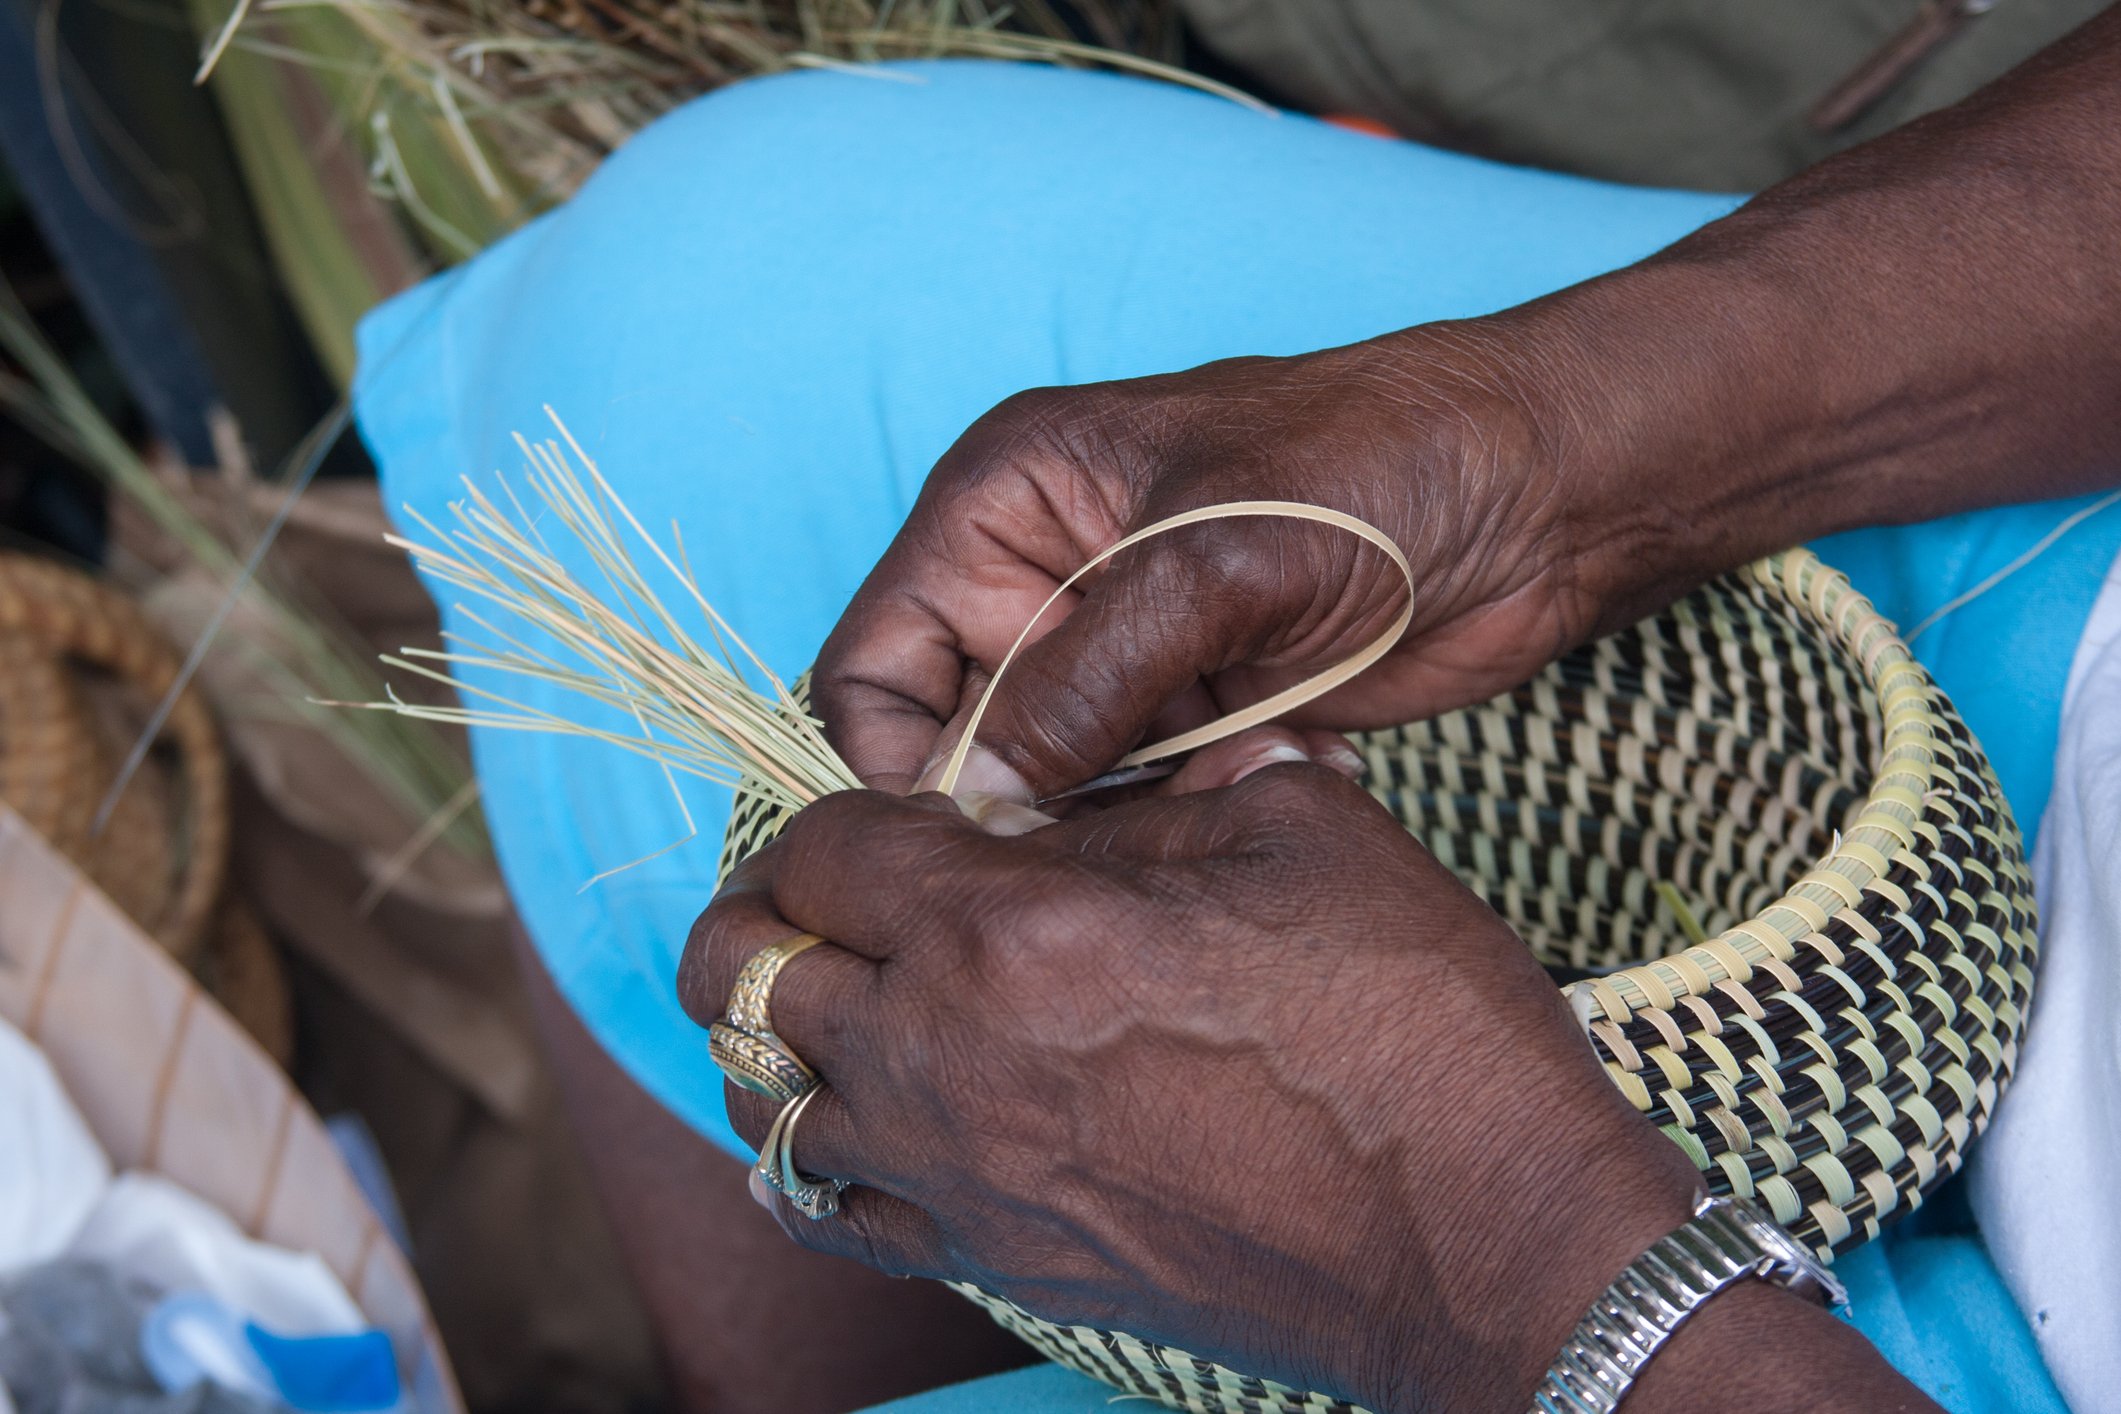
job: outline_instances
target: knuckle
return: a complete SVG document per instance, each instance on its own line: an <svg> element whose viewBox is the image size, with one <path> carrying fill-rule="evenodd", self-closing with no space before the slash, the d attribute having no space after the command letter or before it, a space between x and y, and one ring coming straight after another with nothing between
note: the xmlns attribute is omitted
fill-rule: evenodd
<svg viewBox="0 0 2121 1414"><path fill-rule="evenodd" d="M992 472L1065 445L1070 427L1080 415L1081 397L1076 391L1055 386L1023 390L1006 398L976 420L960 438L948 460L947 474L952 484L975 482Z"/></svg>
<svg viewBox="0 0 2121 1414"><path fill-rule="evenodd" d="M1078 657L1064 663L1042 656L1027 656L1017 667L1015 680L1008 684L1007 697L989 710L995 724L987 734L1006 760L1019 769L1030 763L1063 763L1087 768L1093 761L1100 763L1119 746L1116 723L1127 719L1134 685L1092 660Z"/></svg>
<svg viewBox="0 0 2121 1414"><path fill-rule="evenodd" d="M1161 567L1165 577L1196 592L1227 592L1253 595L1283 575L1282 570L1283 555L1271 527L1211 522L1191 529L1193 533L1173 536Z"/></svg>
<svg viewBox="0 0 2121 1414"><path fill-rule="evenodd" d="M1030 472L1041 467L1089 474L1092 481L1139 461L1134 453L1156 420L1148 414L1158 405L1158 399L1131 385L1123 383L1031 388L1009 396L978 420L960 441L951 460L953 477L973 481L990 474ZM1072 478L1043 478L1061 485Z"/></svg>
<svg viewBox="0 0 2121 1414"><path fill-rule="evenodd" d="M1021 390L1005 398L980 420L1011 429L1037 431L1066 420L1081 402L1080 391L1059 386L1049 385Z"/></svg>
<svg viewBox="0 0 2121 1414"><path fill-rule="evenodd" d="M1232 816L1239 821L1238 851L1266 863L1277 861L1296 868L1299 874L1323 878L1347 852L1351 841L1363 834L1363 826L1379 808L1365 790L1321 765L1293 762L1271 765L1253 773L1230 788ZM1404 827L1392 822L1394 838L1405 837Z"/></svg>
<svg viewBox="0 0 2121 1414"><path fill-rule="evenodd" d="M1195 526L1142 548L1148 554L1127 590L1138 606L1137 616L1167 642L1188 645L1195 669L1206 673L1224 666L1235 656L1258 652L1307 611L1322 577L1316 564L1293 550L1288 539L1271 523L1224 522Z"/></svg>

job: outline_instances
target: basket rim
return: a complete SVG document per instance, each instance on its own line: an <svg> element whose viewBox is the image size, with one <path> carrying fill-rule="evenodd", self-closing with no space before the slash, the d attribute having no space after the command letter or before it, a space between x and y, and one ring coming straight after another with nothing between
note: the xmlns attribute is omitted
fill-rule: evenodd
<svg viewBox="0 0 2121 1414"><path fill-rule="evenodd" d="M1829 852L1821 856L1771 904L1716 936L1667 955L1564 986L1586 1026L1625 1026L1638 1011L1669 1012L1682 997L1704 995L1727 982L1744 986L1759 971L1788 972L1800 944L1835 919L1874 939L1877 930L1858 911L1865 893L1881 894L1898 910L1912 902L1886 875L1896 859L1910 861L1922 843L1921 816L1942 764L1953 757L1945 722L1934 709L1935 684L1887 618L1840 572L1800 547L1746 565L1736 577L1778 596L1854 657L1878 700L1881 753L1860 811ZM2007 803L1998 795L1998 814L2016 831Z"/></svg>

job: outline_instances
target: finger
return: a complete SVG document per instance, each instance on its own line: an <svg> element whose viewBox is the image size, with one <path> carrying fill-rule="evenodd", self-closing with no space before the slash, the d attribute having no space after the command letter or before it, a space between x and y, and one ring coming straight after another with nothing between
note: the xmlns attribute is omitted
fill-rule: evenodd
<svg viewBox="0 0 2121 1414"><path fill-rule="evenodd" d="M962 812L990 835L1001 836L1021 835L1054 823L1058 817L1026 805L980 792L960 792L955 800Z"/></svg>
<svg viewBox="0 0 2121 1414"><path fill-rule="evenodd" d="M879 961L905 957L945 931L968 892L985 886L1007 842L986 833L946 797L931 793L906 798L867 791L831 795L796 814L764 856L774 909L798 929L819 933L845 948Z"/></svg>
<svg viewBox="0 0 2121 1414"><path fill-rule="evenodd" d="M1267 766L1295 762L1321 764L1353 780L1362 773L1361 755L1338 733L1270 725L1249 730L1197 750L1172 777L1159 784L1156 794L1173 795L1220 788L1237 782Z"/></svg>
<svg viewBox="0 0 2121 1414"><path fill-rule="evenodd" d="M795 1167L795 1179L848 1182L840 1197L843 1212L875 1214L880 1227L869 1231L857 1220L854 1247L824 1249L866 1261L881 1261L888 1252L896 1263L912 1260L909 1236L931 1233L933 1222L908 1198L895 1174L874 1175L875 1138L865 1138L841 1093L825 1084L795 1118L795 1130L783 1134L784 1148L775 1159ZM761 1148L786 1104L746 1092L730 1097L730 1123L753 1149ZM814 1234L808 1225L832 1219L811 1219L764 1179L755 1163L751 1169L751 1198L778 1217L797 1240L844 1238L849 1234Z"/></svg>
<svg viewBox="0 0 2121 1414"><path fill-rule="evenodd" d="M1361 782L1368 775L1368 764L1361 750L1342 733L1318 728L1303 728L1301 732L1311 759L1352 781Z"/></svg>
<svg viewBox="0 0 2121 1414"><path fill-rule="evenodd" d="M891 1276L948 1279L951 1274L945 1234L932 1215L908 1201L873 1189L857 1186L842 1192L838 1214L817 1221L805 1217L787 1198L755 1182L754 1198L764 1189L763 1202L792 1240L811 1250L850 1259Z"/></svg>
<svg viewBox="0 0 2121 1414"><path fill-rule="evenodd" d="M821 649L813 675L813 695L833 746L861 781L874 788L902 794L912 790L921 771L936 751L945 724L956 713L963 687L964 659L949 628L915 597L865 585Z"/></svg>
<svg viewBox="0 0 2121 1414"><path fill-rule="evenodd" d="M1123 757L1174 701L1212 674L1239 663L1261 661L1292 635L1308 641L1299 666L1342 656L1340 639L1367 618L1364 605L1329 595L1322 609L1318 585L1353 582L1350 556L1337 546L1320 551L1318 537L1269 525L1238 528L1214 524L1191 527L1129 552L1092 583L1074 612L1024 650L993 692L977 739L1026 782L1036 800L1091 778Z"/></svg>
<svg viewBox="0 0 2121 1414"><path fill-rule="evenodd" d="M875 1142L864 1142L846 1096L848 1091L861 1095L865 1103L890 1105L891 1097L871 1094L867 1082L880 1076L880 1070L866 1066L844 1067L837 1077L821 1077L821 1086L797 1118L792 1146L801 1173L892 1188L894 1175L882 1169L884 1150ZM757 1153L762 1150L774 1121L790 1103L752 1092L732 1090L727 1107L732 1129Z"/></svg>
<svg viewBox="0 0 2121 1414"><path fill-rule="evenodd" d="M750 1185L752 1197L780 1218L789 1233L803 1243L903 1274L928 1274L942 1250L933 1220L918 1206L890 1192L898 1178L874 1173L877 1144L863 1133L842 1094L830 1084L810 1098L797 1117L794 1132L784 1134L785 1152L776 1156L794 1167L796 1178L818 1181L838 1179L853 1185L841 1193L841 1216L855 1218L848 1231L819 1231L838 1219L811 1219L765 1181L754 1164ZM730 1098L731 1123L754 1149L760 1148L785 1105L746 1093Z"/></svg>
<svg viewBox="0 0 2121 1414"><path fill-rule="evenodd" d="M1275 762L1251 771L1233 785L1186 794L1151 797L1083 817L1063 821L1026 838L1041 847L1090 855L1118 856L1143 862L1261 859L1314 845L1321 832L1343 829L1352 817L1384 808L1342 772L1309 762Z"/></svg>
<svg viewBox="0 0 2121 1414"><path fill-rule="evenodd" d="M1094 479L1079 456L1062 454L1038 433L1049 424L1034 393L1005 402L969 428L936 464L905 526L859 590L820 652L814 679L817 702L834 745L866 784L896 792L908 791L932 756L944 726L959 714L968 667L995 663L1069 572L1120 532L1122 511L1098 495L1079 495ZM992 794L1029 801L996 778L973 783ZM1054 610L1064 615L1077 597L1071 593ZM1073 488L1077 494L1055 498L1055 488Z"/></svg>
<svg viewBox="0 0 2121 1414"><path fill-rule="evenodd" d="M976 819L982 819L994 833L1021 833L1036 826L1025 816L1019 829L998 829L970 805L970 797L978 796L1028 807L1045 804L1035 797L1029 784L997 754L976 742L966 752L950 791ZM941 732L934 749L914 788L918 790L941 790L957 745L991 677L983 668L968 675L966 695L958 713ZM1160 740L1194 730L1221 715L1206 684L1195 682L1164 707L1147 729L1146 736ZM1146 788L1122 787L1102 804L1152 793Z"/></svg>
<svg viewBox="0 0 2121 1414"><path fill-rule="evenodd" d="M1035 802L1028 784L1000 758L975 742L959 763L948 793L963 802L975 794L997 801L1029 807ZM927 761L913 787L916 792L942 790L956 754L955 750L985 694L992 676L984 668L973 666L967 670L957 713L941 731Z"/></svg>
<svg viewBox="0 0 2121 1414"><path fill-rule="evenodd" d="M875 963L829 942L809 948L785 962L770 991L770 1021L776 1036L807 1065L824 1075L837 1070L843 1059L860 1060L874 1043L865 1026L874 1018ZM768 946L803 933L777 913L764 877L754 876L722 890L692 928L677 973L677 995L688 1016L704 1028L723 1016L742 966Z"/></svg>

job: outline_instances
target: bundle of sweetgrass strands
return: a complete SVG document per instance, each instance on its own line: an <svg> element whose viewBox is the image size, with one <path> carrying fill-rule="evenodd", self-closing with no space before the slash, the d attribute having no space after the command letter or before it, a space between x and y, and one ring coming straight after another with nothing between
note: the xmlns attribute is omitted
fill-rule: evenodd
<svg viewBox="0 0 2121 1414"><path fill-rule="evenodd" d="M391 538L431 580L467 596L456 608L486 635L484 642L447 632L442 650L407 650L385 663L454 686L464 701L448 707L391 699L366 705L406 715L488 729L546 731L592 739L649 758L666 770L738 789L792 809L861 783L825 740L821 726L706 599L675 524L666 543L645 529L555 414L556 440L517 441L526 461L520 488L503 478L492 495L467 478L465 499L452 504L446 529L407 508L428 539ZM541 709L481 684L490 674L553 685L615 712L633 728L605 726ZM569 562L586 556L590 573L579 576Z"/></svg>
<svg viewBox="0 0 2121 1414"><path fill-rule="evenodd" d="M439 706L391 698L365 706L468 727L555 732L599 741L653 760L666 771L715 782L776 811L797 810L829 793L861 786L804 706L707 600L674 522L666 545L644 527L557 415L546 408L559 437L534 444L519 436L528 501L504 478L495 497L466 477L466 499L452 503L446 529L407 508L429 539L391 538L429 578L484 604L457 603L459 613L488 636L481 643L447 632L442 650L407 650L385 663L456 688L464 702ZM1307 680L1209 724L1134 751L1121 764L1134 765L1184 753L1287 712L1355 677L1389 651L1412 621L1414 576L1402 553L1384 533L1343 512L1295 503L1251 500L1184 511L1127 535L1093 556L1057 586L997 666L942 776L941 789L952 790L992 692L1044 616L1081 580L1113 556L1152 537L1204 521L1253 516L1299 519L1332 526L1366 541L1390 558L1407 584L1407 597L1396 621L1365 648ZM617 712L617 729L536 707L480 683L490 674L545 683ZM568 555L588 560L589 578L574 573ZM690 830L692 819L674 779L670 783ZM517 623L507 628L494 621L493 608Z"/></svg>

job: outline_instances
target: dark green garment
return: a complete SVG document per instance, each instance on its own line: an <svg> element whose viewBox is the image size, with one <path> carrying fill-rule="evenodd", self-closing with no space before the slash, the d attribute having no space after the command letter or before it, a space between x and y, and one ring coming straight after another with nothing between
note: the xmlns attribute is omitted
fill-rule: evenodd
<svg viewBox="0 0 2121 1414"><path fill-rule="evenodd" d="M1505 160L1625 181L1713 190L1752 190L1787 176L1834 152L1964 97L2107 7L2108 0L2003 0L1958 28L1857 120L1832 133L1817 132L1807 118L1816 103L1917 17L1925 0L1179 0L1201 43L1285 101L1314 111L1356 114L1382 121L1404 135Z"/></svg>

